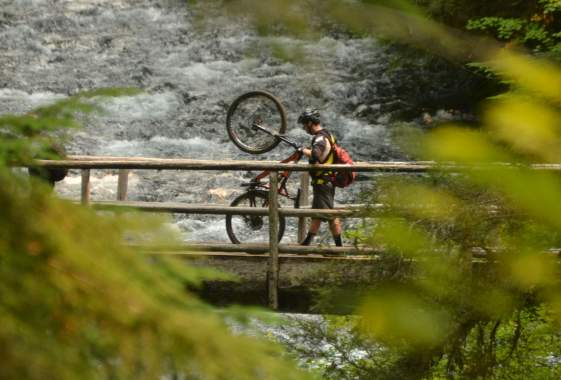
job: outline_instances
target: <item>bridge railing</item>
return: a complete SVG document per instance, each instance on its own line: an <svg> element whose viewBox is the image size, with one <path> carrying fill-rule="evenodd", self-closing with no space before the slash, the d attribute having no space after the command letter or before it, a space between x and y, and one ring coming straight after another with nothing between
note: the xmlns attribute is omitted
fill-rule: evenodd
<svg viewBox="0 0 561 380"><path fill-rule="evenodd" d="M119 169L117 196L117 202L95 202L95 207L128 207L146 211L176 213L239 215L269 215L269 242L267 246L252 247L247 245L209 245L208 249L218 249L230 251L240 251L269 252L267 277L268 287L269 306L274 309L278 309L279 256L279 252L292 252L295 250L285 247L279 249L278 232L280 215L300 217L299 236L303 234L306 217L350 217L357 214L359 209L350 207L340 209L326 210L278 208L278 173L286 170L304 173L301 182L302 191L301 205L306 205L308 194L307 172L318 169L327 170L369 172L419 173L426 172L437 167L436 163L427 161L423 162L357 162L353 166L339 165L286 164L272 161L206 160L147 158L83 156L70 156L65 160L52 161L40 159L36 164L48 168L81 169L81 203L90 204L91 185L90 180L90 169ZM175 203L127 202L128 177L130 170L141 170L214 170L219 171L232 170L236 171L265 170L270 171L269 208L249 208L206 205L194 205ZM306 247L305 252L343 252L337 248L316 248ZM531 165L536 170L561 170L561 165L549 164L551 165ZM438 168L452 169L459 167L451 164L449 165L438 165ZM373 249L361 251L370 253ZM379 208L383 205L373 205ZM198 248L204 250L205 246Z"/></svg>

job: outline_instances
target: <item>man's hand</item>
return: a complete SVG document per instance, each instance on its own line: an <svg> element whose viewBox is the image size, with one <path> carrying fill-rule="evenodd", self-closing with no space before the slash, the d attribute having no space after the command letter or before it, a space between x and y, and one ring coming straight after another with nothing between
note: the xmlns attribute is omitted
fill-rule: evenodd
<svg viewBox="0 0 561 380"><path fill-rule="evenodd" d="M298 148L298 152L305 156L310 157L312 152L310 151L312 150L303 146L301 146Z"/></svg>

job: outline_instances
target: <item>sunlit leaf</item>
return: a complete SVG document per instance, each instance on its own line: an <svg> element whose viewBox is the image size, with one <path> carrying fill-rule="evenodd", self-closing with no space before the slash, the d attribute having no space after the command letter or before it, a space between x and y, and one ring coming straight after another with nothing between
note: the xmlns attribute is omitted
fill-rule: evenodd
<svg viewBox="0 0 561 380"><path fill-rule="evenodd" d="M501 318L510 314L514 310L516 303L513 298L512 294L498 287L492 287L485 289L481 289L473 295L473 304L475 310L488 318Z"/></svg>
<svg viewBox="0 0 561 380"><path fill-rule="evenodd" d="M377 228L373 237L373 243L383 244L389 249L398 251L408 256L416 256L431 246L429 237L421 230L407 224L404 220L396 219L384 219Z"/></svg>
<svg viewBox="0 0 561 380"><path fill-rule="evenodd" d="M445 219L455 216L462 203L461 200L449 193L426 186L414 184L404 184L400 187L399 192L393 192L383 199L387 201L389 206L397 210L405 210L409 213L421 218L432 219Z"/></svg>
<svg viewBox="0 0 561 380"><path fill-rule="evenodd" d="M432 156L441 161L449 161L461 164L478 164L500 162L509 162L509 157L505 152L488 140L488 138L484 133L458 128L449 127L438 130L426 140L426 150Z"/></svg>
<svg viewBox="0 0 561 380"><path fill-rule="evenodd" d="M561 88L561 72L558 67L546 61L519 54L504 50L498 53L489 64L493 68L501 75L512 80L520 87L546 99L557 103L561 102L561 94L558 89Z"/></svg>
<svg viewBox="0 0 561 380"><path fill-rule="evenodd" d="M561 142L559 134L559 120L561 115L549 107L521 98L510 97L503 101L492 104L485 116L486 122L490 129L499 138L507 143L520 153L533 155L541 158L547 162L561 162Z"/></svg>
<svg viewBox="0 0 561 380"><path fill-rule="evenodd" d="M536 287L548 286L554 284L560 272L557 270L555 261L544 253L537 253L523 253L506 258L510 277L515 284L523 289L530 290Z"/></svg>
<svg viewBox="0 0 561 380"><path fill-rule="evenodd" d="M445 314L435 309L433 305L426 304L411 294L398 291L387 291L371 297L363 304L359 310L364 319L362 329L368 334L383 341L395 343L405 343L420 346L430 347L441 342L445 336L449 321Z"/></svg>

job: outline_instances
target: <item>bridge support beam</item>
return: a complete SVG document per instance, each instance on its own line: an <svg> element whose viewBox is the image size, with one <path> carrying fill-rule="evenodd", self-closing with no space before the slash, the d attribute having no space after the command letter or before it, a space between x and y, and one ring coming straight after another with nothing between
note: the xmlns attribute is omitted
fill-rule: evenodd
<svg viewBox="0 0 561 380"><path fill-rule="evenodd" d="M90 169L84 169L81 173L81 203L87 206L90 202L91 187L90 176Z"/></svg>
<svg viewBox="0 0 561 380"><path fill-rule="evenodd" d="M128 185L128 179L130 170L128 169L119 169L118 179L117 198L118 201L126 201L127 199Z"/></svg>
<svg viewBox="0 0 561 380"><path fill-rule="evenodd" d="M299 197L298 201L299 207L304 207L309 205L309 172L303 172L300 177L300 190ZM298 221L298 242L303 241L306 235L307 229L307 223L308 217L300 217Z"/></svg>
<svg viewBox="0 0 561 380"><path fill-rule="evenodd" d="M269 202L269 256L267 276L268 300L269 307L274 310L278 310L278 293L279 271L279 243L278 239L279 225L278 198L278 194L277 190L278 186L278 172L274 171L271 171L269 177L270 177Z"/></svg>

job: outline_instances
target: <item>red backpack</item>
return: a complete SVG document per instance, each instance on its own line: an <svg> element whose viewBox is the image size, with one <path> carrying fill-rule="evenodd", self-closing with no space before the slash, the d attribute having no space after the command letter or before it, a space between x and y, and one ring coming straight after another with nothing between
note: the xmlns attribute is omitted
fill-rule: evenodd
<svg viewBox="0 0 561 380"><path fill-rule="evenodd" d="M334 154L334 164L339 164L354 165L353 161L350 155L347 150L338 145L334 136L330 134L330 141L332 145L332 150ZM331 180L335 186L343 188L348 186L356 180L357 176L357 171L335 171L332 176Z"/></svg>

